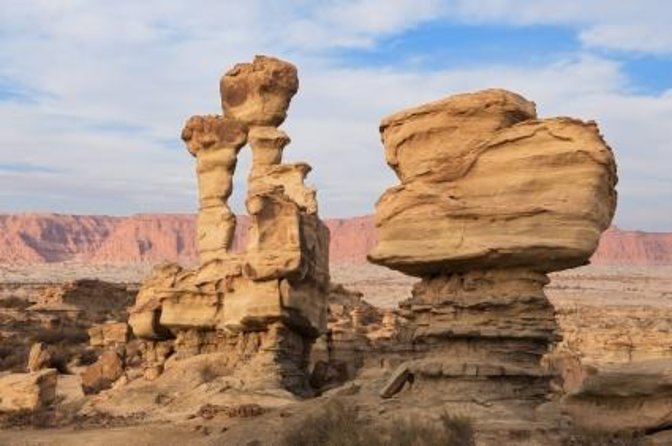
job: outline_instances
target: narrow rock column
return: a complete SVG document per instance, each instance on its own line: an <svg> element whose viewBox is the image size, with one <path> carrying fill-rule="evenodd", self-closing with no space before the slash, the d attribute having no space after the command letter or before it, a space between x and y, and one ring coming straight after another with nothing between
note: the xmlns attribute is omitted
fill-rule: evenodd
<svg viewBox="0 0 672 446"><path fill-rule="evenodd" d="M252 167L249 175L248 182L252 186L256 180L269 173L272 167L281 164L284 147L290 143L290 139L286 133L274 127L268 126L261 127L257 126L252 128L249 133L249 142L253 153Z"/></svg>
<svg viewBox="0 0 672 446"><path fill-rule="evenodd" d="M196 157L199 194L199 210L197 224L197 244L201 265L216 259L223 260L231 247L236 225L235 216L228 206L228 202L233 186L232 182L239 150L247 143L246 127L236 120L220 116L194 116L188 120L182 132L182 138L187 145L189 152Z"/></svg>
<svg viewBox="0 0 672 446"><path fill-rule="evenodd" d="M494 420L531 432L538 418L536 408L553 395L552 376L542 368L541 358L558 338L554 310L542 289L548 282L547 273L586 264L596 248L602 231L609 227L616 205L616 167L612 152L600 134L596 124L569 118L537 119L535 104L516 94L503 90L489 90L453 96L390 115L381 122L380 129L388 164L401 183L386 190L377 203L375 217L378 241L368 260L419 278L411 299L401 304L402 313L409 319L407 336L411 341L405 360L381 393L384 398L407 388L400 396L407 405L468 414L481 421L490 432L499 429ZM413 381L413 386L403 387L404 380ZM495 432L491 437L501 441L501 435Z"/></svg>

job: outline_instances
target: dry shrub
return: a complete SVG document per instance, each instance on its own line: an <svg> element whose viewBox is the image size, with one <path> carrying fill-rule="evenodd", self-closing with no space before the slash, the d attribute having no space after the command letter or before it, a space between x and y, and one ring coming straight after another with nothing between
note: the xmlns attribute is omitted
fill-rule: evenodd
<svg viewBox="0 0 672 446"><path fill-rule="evenodd" d="M412 418L408 420L397 420L389 427L378 426L361 418L356 408L337 400L327 403L321 413L308 417L284 435L282 443L285 446L419 446L427 445L458 446L474 446L473 430L469 421L465 418L443 415L439 424Z"/></svg>
<svg viewBox="0 0 672 446"><path fill-rule="evenodd" d="M576 429L573 433L570 438L566 443L567 446L640 446L644 444L643 442L644 435L636 432L610 432L601 430L585 429Z"/></svg>
<svg viewBox="0 0 672 446"><path fill-rule="evenodd" d="M19 429L27 428L44 429L53 427L54 423L55 413L53 409L49 408L42 408L34 411L24 410L0 413L0 429L10 429L8 428Z"/></svg>
<svg viewBox="0 0 672 446"><path fill-rule="evenodd" d="M24 372L28 354L28 348L23 345L4 345L0 347L0 371Z"/></svg>
<svg viewBox="0 0 672 446"><path fill-rule="evenodd" d="M32 336L32 342L42 342L49 345L66 344L72 345L75 344L88 343L89 338L87 333L83 328L75 327L60 327L56 329L49 329L39 328Z"/></svg>
<svg viewBox="0 0 672 446"><path fill-rule="evenodd" d="M15 309L21 310L25 309L31 305L31 304L28 300L20 298L16 296L11 296L4 299L0 299L0 308Z"/></svg>

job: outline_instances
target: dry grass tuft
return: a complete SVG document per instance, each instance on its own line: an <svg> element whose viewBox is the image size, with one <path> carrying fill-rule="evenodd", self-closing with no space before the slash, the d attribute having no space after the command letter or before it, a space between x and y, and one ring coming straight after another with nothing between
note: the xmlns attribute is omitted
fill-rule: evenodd
<svg viewBox="0 0 672 446"><path fill-rule="evenodd" d="M566 446L639 446L643 445L643 434L635 432L609 432L601 430L581 429L577 429L566 443Z"/></svg>
<svg viewBox="0 0 672 446"><path fill-rule="evenodd" d="M389 427L379 426L361 418L356 408L334 399L326 404L322 412L306 418L284 436L282 444L286 446L419 446L427 445L458 446L475 446L471 423L466 418L443 415L439 424L415 419L397 420Z"/></svg>

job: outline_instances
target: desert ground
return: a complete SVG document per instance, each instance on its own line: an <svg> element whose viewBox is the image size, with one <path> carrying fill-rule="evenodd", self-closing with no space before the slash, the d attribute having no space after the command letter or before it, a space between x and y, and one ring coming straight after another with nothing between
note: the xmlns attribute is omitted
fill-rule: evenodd
<svg viewBox="0 0 672 446"><path fill-rule="evenodd" d="M336 393L339 398L354 398L349 394L358 395L357 403L366 412L383 414L395 404L394 400L379 401L375 393L384 381L379 374L369 372L369 376L361 377L323 397L298 404L294 398L284 394L247 396L221 393L222 383L200 384L212 388L204 391L187 393L185 402L180 404L172 401L156 403L173 406L168 419L134 411L133 407L143 408L140 402L107 400L106 405L117 405L118 415L81 417L59 426L47 423L43 427L34 419L0 431L0 445L109 445L118 444L141 445L192 444L212 445L223 444L267 444L275 429L282 430L317 411ZM584 364L627 363L631 361L672 356L672 266L641 267L629 266L587 266L553 274L547 292L556 309L556 316L564 338L554 348L574 353ZM135 292L152 268L147 264L125 264L90 266L74 263L24 266L5 266L0 269L0 303L19 298L28 302L38 301L45 290L52 286L80 279L98 279L111 282ZM378 266L362 264L332 264L332 282L343 284L349 290L361 292L364 300L377 307L394 308L409 296L416 279ZM188 412L206 400L215 406L231 406L235 401L253 401L268 412L252 417L242 418ZM75 373L61 376L57 388L64 407L81 407L84 396L81 392L79 376ZM18 310L4 307L1 313L5 322ZM218 385L220 393L213 396L213 388Z"/></svg>

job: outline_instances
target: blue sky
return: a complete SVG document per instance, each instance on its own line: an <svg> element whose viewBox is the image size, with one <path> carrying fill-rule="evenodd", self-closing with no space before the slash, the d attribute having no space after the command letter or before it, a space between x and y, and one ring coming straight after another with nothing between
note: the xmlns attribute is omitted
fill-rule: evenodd
<svg viewBox="0 0 672 446"><path fill-rule="evenodd" d="M377 197L397 181L385 164L377 129L380 118L400 109L455 93L493 87L509 88L536 102L541 117L564 115L596 120L618 159L620 202L615 224L630 229L672 231L672 145L672 4L666 1L444 0L241 1L195 0L188 1L0 0L0 212L45 211L123 215L138 212L194 212L197 201L193 162L179 139L180 129L190 114L219 113L218 79L233 63L251 60L254 54L272 54L298 64L301 85L284 127L293 140L284 152L288 161L306 160L315 168L309 179L318 189L322 215L349 216L371 213ZM234 208L241 211L249 152L243 151L233 199Z"/></svg>

